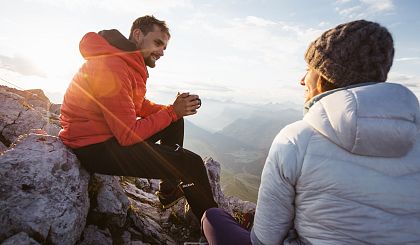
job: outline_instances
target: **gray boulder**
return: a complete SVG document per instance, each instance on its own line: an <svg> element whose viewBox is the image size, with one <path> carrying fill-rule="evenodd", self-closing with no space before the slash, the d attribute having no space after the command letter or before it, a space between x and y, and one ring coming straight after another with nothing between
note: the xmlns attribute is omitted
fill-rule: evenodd
<svg viewBox="0 0 420 245"><path fill-rule="evenodd" d="M29 133L31 129L42 129L50 135L58 135L60 128L58 124L58 116L47 111L41 108L35 108L25 100L25 98L15 93L10 92L3 87L0 87L0 105L0 141L8 147L12 143L21 135Z"/></svg>
<svg viewBox="0 0 420 245"><path fill-rule="evenodd" d="M99 229L97 226L92 225L88 225L84 230L80 242L77 243L77 245L110 245L114 244L112 239L111 234L108 229L104 230Z"/></svg>
<svg viewBox="0 0 420 245"><path fill-rule="evenodd" d="M85 225L86 218L89 208L88 189L89 175L80 166L74 154L65 147L57 137L33 134L20 136L15 146L13 146L0 157L0 241L23 231L33 238L42 243L63 244L74 244L79 238Z"/></svg>
<svg viewBox="0 0 420 245"><path fill-rule="evenodd" d="M19 95L21 97L25 100L27 104L34 108L41 108L45 110L47 110L51 109L52 104L49 99L44 93L41 89L36 89L20 90L2 85L0 85L0 90L1 90L15 94Z"/></svg>
<svg viewBox="0 0 420 245"><path fill-rule="evenodd" d="M98 174L94 174L90 183L91 193L92 198L96 201L96 205L93 206L90 213L92 218L98 223L105 224L110 226L115 225L119 227L123 227L126 221L128 207L130 203L119 182L120 178L121 177L105 175Z"/></svg>
<svg viewBox="0 0 420 245"><path fill-rule="evenodd" d="M41 244L37 242L31 238L24 232L21 232L9 238L2 243L2 245L39 245Z"/></svg>

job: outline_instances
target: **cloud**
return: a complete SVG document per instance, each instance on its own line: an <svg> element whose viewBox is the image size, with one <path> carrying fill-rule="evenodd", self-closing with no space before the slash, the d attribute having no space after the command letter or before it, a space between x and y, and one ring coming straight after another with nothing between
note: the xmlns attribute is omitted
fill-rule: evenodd
<svg viewBox="0 0 420 245"><path fill-rule="evenodd" d="M355 1L347 0L339 0L335 3L340 6L335 9L340 15L351 19L355 19L371 17L382 14L394 12L395 6L392 0L359 0Z"/></svg>
<svg viewBox="0 0 420 245"><path fill-rule="evenodd" d="M190 18L186 19L178 25L184 33L196 33L198 26L204 35L190 35L188 41L191 45L187 46L183 55L188 55L196 46L200 52L195 56L191 55L189 60L197 60L201 62L187 62L182 67L183 74L175 79L156 79L162 81L182 81L186 74L191 78L196 79L197 83L217 81L218 87L212 87L215 99L220 97L245 100L252 98L259 98L263 100L273 99L277 101L283 98L290 98L290 93L283 97L278 94L281 88L272 93L274 87L286 83L297 83L306 67L303 56L310 42L320 35L325 29L318 26L309 26L286 21L278 21L271 18L266 18L259 16L246 16L238 18L220 18L219 13L198 11ZM297 92L298 98L301 99L301 92ZM254 87L263 87L257 91ZM246 90L249 96L244 96ZM222 85L229 85L228 89ZM158 74L150 77L156 78Z"/></svg>
<svg viewBox="0 0 420 245"><path fill-rule="evenodd" d="M416 61L420 60L420 57L401 57L403 58L398 58L394 60L396 61Z"/></svg>
<svg viewBox="0 0 420 245"><path fill-rule="evenodd" d="M45 3L53 6L60 7L64 6L67 8L89 11L91 9L104 9L110 11L116 11L128 13L135 13L139 15L149 13L153 13L159 11L168 11L171 9L178 7L192 7L192 3L191 0L179 0L175 1L171 0L126 0L123 2L116 0L104 0L100 1L96 0L29 0L32 2Z"/></svg>
<svg viewBox="0 0 420 245"><path fill-rule="evenodd" d="M253 25L262 27L266 27L272 25L276 25L276 22L275 22L261 18L253 16L247 16L245 19L245 23Z"/></svg>
<svg viewBox="0 0 420 245"><path fill-rule="evenodd" d="M320 21L322 22L318 23L318 26L322 28L324 28L331 25L329 22L325 21Z"/></svg>
<svg viewBox="0 0 420 245"><path fill-rule="evenodd" d="M390 11L394 9L395 7L393 3L393 0L361 0L361 2L368 6L371 9L375 11L383 12L384 11Z"/></svg>
<svg viewBox="0 0 420 245"><path fill-rule="evenodd" d="M420 77L415 75L411 75L399 73L391 72L388 77L388 81L398 83L403 85L409 88L417 97L420 101Z"/></svg>
<svg viewBox="0 0 420 245"><path fill-rule="evenodd" d="M413 78L413 76L411 75L396 73L390 73L388 79L389 80L403 82L411 81Z"/></svg>
<svg viewBox="0 0 420 245"><path fill-rule="evenodd" d="M413 88L419 88L419 84L415 83L401 83L408 87Z"/></svg>
<svg viewBox="0 0 420 245"><path fill-rule="evenodd" d="M219 45L225 49L228 47L235 49L235 52L241 52L251 58L246 61L258 64L267 64L278 65L280 63L284 64L289 62L291 57L296 59L297 53L300 61L302 56L310 41L322 33L322 29L309 28L304 26L282 21L275 21L255 16L248 16L244 18L226 19L221 20L216 24L208 19L214 19L215 16L201 14L190 20L189 29L195 29L199 25L203 32L208 34L206 36L212 37L215 42L211 45Z"/></svg>
<svg viewBox="0 0 420 245"><path fill-rule="evenodd" d="M390 73L388 77L388 80L394 82L402 84L410 88L415 89L420 88L420 78L412 75L397 73Z"/></svg>
<svg viewBox="0 0 420 245"><path fill-rule="evenodd" d="M24 57L19 55L15 55L14 57L9 57L1 55L0 56L0 68L16 72L22 75L30 76L32 75L42 77L46 77L46 73L42 70L35 64L33 63L29 60Z"/></svg>

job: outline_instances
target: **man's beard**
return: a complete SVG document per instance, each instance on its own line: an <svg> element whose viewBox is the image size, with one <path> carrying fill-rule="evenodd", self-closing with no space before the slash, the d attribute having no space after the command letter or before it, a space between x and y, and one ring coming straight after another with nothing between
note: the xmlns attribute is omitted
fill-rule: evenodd
<svg viewBox="0 0 420 245"><path fill-rule="evenodd" d="M154 68L156 64L155 65L155 60L151 58L153 57L150 56L148 57L147 57L143 60L145 60L146 67L147 66L151 68Z"/></svg>

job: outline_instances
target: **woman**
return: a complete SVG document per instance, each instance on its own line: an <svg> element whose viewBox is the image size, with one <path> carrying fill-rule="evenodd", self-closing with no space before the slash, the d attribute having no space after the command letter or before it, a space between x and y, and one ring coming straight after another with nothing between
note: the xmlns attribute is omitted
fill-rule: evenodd
<svg viewBox="0 0 420 245"><path fill-rule="evenodd" d="M305 56L308 67L307 73L300 82L305 88L305 116L302 120L286 126L274 140L264 167L258 199L254 225L250 233L242 229L221 209L210 209L202 216L203 230L210 244L317 244L420 244L420 119L419 104L415 95L402 85L385 82L393 60L394 52L392 37L388 30L376 23L363 20L359 20L340 25L325 32L309 46Z"/></svg>

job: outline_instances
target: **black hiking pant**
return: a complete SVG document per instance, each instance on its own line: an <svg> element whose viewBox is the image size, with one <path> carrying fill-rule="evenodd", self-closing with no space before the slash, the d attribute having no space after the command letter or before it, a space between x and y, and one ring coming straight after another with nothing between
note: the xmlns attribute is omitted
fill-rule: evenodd
<svg viewBox="0 0 420 245"><path fill-rule="evenodd" d="M83 147L73 150L82 164L89 172L111 175L122 176L130 176L144 178L163 179L165 183L161 183L161 188L174 188L180 180L185 184L193 184L183 189L186 198L195 216L200 220L204 212L211 207L218 207L214 200L208 178L206 169L200 156L192 152L182 148L184 133L184 123L182 118L146 140L129 146L121 146L114 137L104 142ZM155 143L160 140L161 144Z"/></svg>

